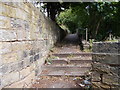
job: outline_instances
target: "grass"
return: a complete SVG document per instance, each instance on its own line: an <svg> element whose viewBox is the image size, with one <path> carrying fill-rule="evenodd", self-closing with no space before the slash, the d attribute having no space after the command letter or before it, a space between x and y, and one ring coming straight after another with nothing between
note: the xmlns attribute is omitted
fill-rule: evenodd
<svg viewBox="0 0 120 90"><path fill-rule="evenodd" d="M104 42L118 42L118 40L107 40Z"/></svg>
<svg viewBox="0 0 120 90"><path fill-rule="evenodd" d="M92 52L92 49L84 49L84 52Z"/></svg>
<svg viewBox="0 0 120 90"><path fill-rule="evenodd" d="M49 57L44 61L48 64L52 64L52 59L56 59L59 58L55 56L51 56Z"/></svg>

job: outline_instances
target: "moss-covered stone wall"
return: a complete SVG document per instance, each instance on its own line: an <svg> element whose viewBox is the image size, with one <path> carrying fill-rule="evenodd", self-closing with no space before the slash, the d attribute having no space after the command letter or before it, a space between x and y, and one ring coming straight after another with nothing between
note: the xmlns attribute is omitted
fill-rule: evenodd
<svg viewBox="0 0 120 90"><path fill-rule="evenodd" d="M93 58L92 69L93 70L92 77L92 81L94 85L98 88L103 88L101 89L105 88L103 89L113 88L111 89L116 88L116 89L120 88L120 42L97 42L93 44L93 53L92 60Z"/></svg>

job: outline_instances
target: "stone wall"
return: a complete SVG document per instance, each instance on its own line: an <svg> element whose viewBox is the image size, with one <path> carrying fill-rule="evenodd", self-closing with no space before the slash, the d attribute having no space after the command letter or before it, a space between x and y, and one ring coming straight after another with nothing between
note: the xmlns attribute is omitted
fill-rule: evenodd
<svg viewBox="0 0 120 90"><path fill-rule="evenodd" d="M92 68L93 72L92 75L92 79L93 85L97 86L95 87L104 88L120 88L120 42L101 42L97 43L97 42L93 44L93 55L92 57L93 61Z"/></svg>
<svg viewBox="0 0 120 90"><path fill-rule="evenodd" d="M17 88L28 87L33 83L37 75L39 75L41 71L41 66L44 62L45 58L46 58L50 48L53 47L54 43L59 40L59 31L58 33L59 28L56 24L47 18L36 8L30 3L20 2L0 2L0 88L7 87Z"/></svg>

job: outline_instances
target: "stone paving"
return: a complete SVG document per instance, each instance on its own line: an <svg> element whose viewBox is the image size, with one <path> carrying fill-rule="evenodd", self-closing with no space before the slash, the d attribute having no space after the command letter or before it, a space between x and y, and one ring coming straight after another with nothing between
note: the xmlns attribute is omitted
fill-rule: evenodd
<svg viewBox="0 0 120 90"><path fill-rule="evenodd" d="M81 88L80 84L84 79L85 76L89 75L89 72L91 68L91 64L92 60L91 53L89 53L81 52L77 43L78 37L74 34L70 35L69 35L64 39L64 43L67 39L67 45L66 43L59 44L54 47L51 51L45 63L42 67L42 72L39 77L38 77L36 81L32 86L32 87L39 88ZM71 40L71 39L75 39L76 40Z"/></svg>

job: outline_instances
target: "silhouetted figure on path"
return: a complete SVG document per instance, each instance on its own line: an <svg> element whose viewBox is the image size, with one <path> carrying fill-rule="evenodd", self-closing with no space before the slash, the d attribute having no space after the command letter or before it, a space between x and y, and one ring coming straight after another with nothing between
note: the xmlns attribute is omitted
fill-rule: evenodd
<svg viewBox="0 0 120 90"><path fill-rule="evenodd" d="M80 34L78 34L79 41L78 41L80 48L81 52L82 51L84 50L82 40L82 35Z"/></svg>

